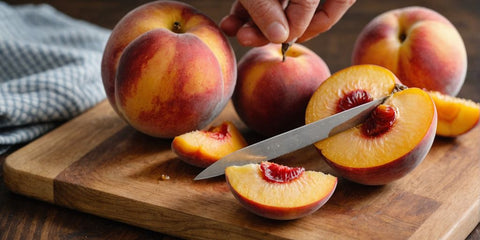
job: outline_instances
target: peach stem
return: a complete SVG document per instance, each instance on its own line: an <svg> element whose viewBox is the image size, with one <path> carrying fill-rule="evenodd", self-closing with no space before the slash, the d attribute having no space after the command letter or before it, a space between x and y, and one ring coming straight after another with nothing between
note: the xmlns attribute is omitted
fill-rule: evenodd
<svg viewBox="0 0 480 240"><path fill-rule="evenodd" d="M176 20L173 24L172 31L176 33L181 33L181 23L177 21Z"/></svg>

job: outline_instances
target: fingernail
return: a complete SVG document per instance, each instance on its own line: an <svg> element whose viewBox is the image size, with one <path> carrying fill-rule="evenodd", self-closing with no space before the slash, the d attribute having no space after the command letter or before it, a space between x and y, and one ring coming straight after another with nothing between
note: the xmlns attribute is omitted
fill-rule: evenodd
<svg viewBox="0 0 480 240"><path fill-rule="evenodd" d="M283 25L278 22L273 22L267 27L266 32L267 37L271 42L280 43L286 41L287 37L288 39L288 34L287 30Z"/></svg>

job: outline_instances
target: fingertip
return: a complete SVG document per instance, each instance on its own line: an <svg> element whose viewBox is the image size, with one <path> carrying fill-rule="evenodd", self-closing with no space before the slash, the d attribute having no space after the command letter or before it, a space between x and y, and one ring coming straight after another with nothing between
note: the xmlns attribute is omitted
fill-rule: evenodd
<svg viewBox="0 0 480 240"><path fill-rule="evenodd" d="M269 41L260 31L258 28L246 24L239 29L236 36L238 41L242 46L246 46L255 47L264 45L268 43Z"/></svg>
<svg viewBox="0 0 480 240"><path fill-rule="evenodd" d="M308 31L308 28L303 35L295 42L300 43L306 42L318 36L319 34L320 36L320 33L314 32L313 33Z"/></svg>
<svg viewBox="0 0 480 240"><path fill-rule="evenodd" d="M262 39L268 39L269 42L280 43L286 41L288 37L289 32L288 21L284 13L284 10L279 0L255 0L253 1L242 1L243 7L248 10L249 15L251 19L256 25L258 30L257 33L262 36Z"/></svg>
<svg viewBox="0 0 480 240"><path fill-rule="evenodd" d="M326 1L322 7L315 13L308 27L305 31L303 35L299 39L299 41L307 41L317 36L322 33L330 30L341 18L347 11L355 2L357 0L344 0L340 1Z"/></svg>
<svg viewBox="0 0 480 240"><path fill-rule="evenodd" d="M226 35L231 37L236 35L238 31L242 26L245 23L234 15L228 15L223 18L220 23L220 27L222 30Z"/></svg>
<svg viewBox="0 0 480 240"><path fill-rule="evenodd" d="M320 1L318 0L305 1L301 0L291 0L285 10L288 19L289 25L289 35L288 42L296 40L300 38L304 33L308 27L318 7Z"/></svg>

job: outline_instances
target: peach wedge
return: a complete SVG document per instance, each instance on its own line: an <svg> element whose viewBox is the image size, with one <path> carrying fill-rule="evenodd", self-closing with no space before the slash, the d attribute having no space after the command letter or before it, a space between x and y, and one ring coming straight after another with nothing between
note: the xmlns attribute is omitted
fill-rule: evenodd
<svg viewBox="0 0 480 240"><path fill-rule="evenodd" d="M418 88L410 88L403 90L394 88L396 78L390 71L382 67L370 65L356 65L338 72L331 76L319 87L310 100L306 113L306 123L309 123L382 96L391 95L384 103L377 107L361 125L348 130L316 143L315 146L329 165L341 175L349 180L366 185L383 185L403 177L423 161L430 149L434 140L437 123L437 113L434 103L428 93Z"/></svg>
<svg viewBox="0 0 480 240"><path fill-rule="evenodd" d="M464 99L443 94L436 91L428 91L435 103L438 115L438 124L436 134L440 136L453 137L466 133L475 127L479 121L480 115L480 105L470 100Z"/></svg>
<svg viewBox="0 0 480 240"><path fill-rule="evenodd" d="M214 162L230 153L247 146L247 143L242 135L238 130L233 123L226 121L220 125L212 127L207 130L200 130L194 131L180 135L174 138L172 142L172 149L180 158L182 160L187 163L195 166L204 168L210 165Z"/></svg>
<svg viewBox="0 0 480 240"><path fill-rule="evenodd" d="M289 167L269 162L263 162L260 164L249 164L241 166L235 166L227 167L225 174L227 183L236 199L240 202L242 206L253 213L266 218L281 220L288 220L300 218L314 212L324 205L332 195L337 185L337 178L334 176L314 171L305 171L305 169L300 167Z"/></svg>

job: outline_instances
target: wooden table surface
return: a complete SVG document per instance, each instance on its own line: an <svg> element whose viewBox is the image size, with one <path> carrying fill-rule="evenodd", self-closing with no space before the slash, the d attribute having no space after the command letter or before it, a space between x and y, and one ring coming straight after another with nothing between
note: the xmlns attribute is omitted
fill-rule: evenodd
<svg viewBox="0 0 480 240"><path fill-rule="evenodd" d="M350 59L355 39L364 25L375 16L387 10L406 6L417 5L428 7L437 11L449 19L457 28L463 38L467 49L468 59L468 70L466 80L459 96L480 102L480 28L480 6L477 0L421 0L388 1L374 0L359 0L331 30L304 44L321 56L329 66L333 73L350 65ZM12 193L4 186L2 171L0 171L0 239L175 239L175 238L80 212L60 207ZM12 4L39 3L47 3L70 16L75 18L82 19L106 28L113 28L117 21L130 10L147 1L143 0L132 1L122 0L49 0L45 1L19 0L6 0L5 2ZM204 0L200 1L190 0L186 1L218 22L228 12L233 1ZM238 59L249 49L240 46L234 38L230 39ZM469 240L480 239L480 223L467 238ZM5 159L12 150L0 156L0 170Z"/></svg>

